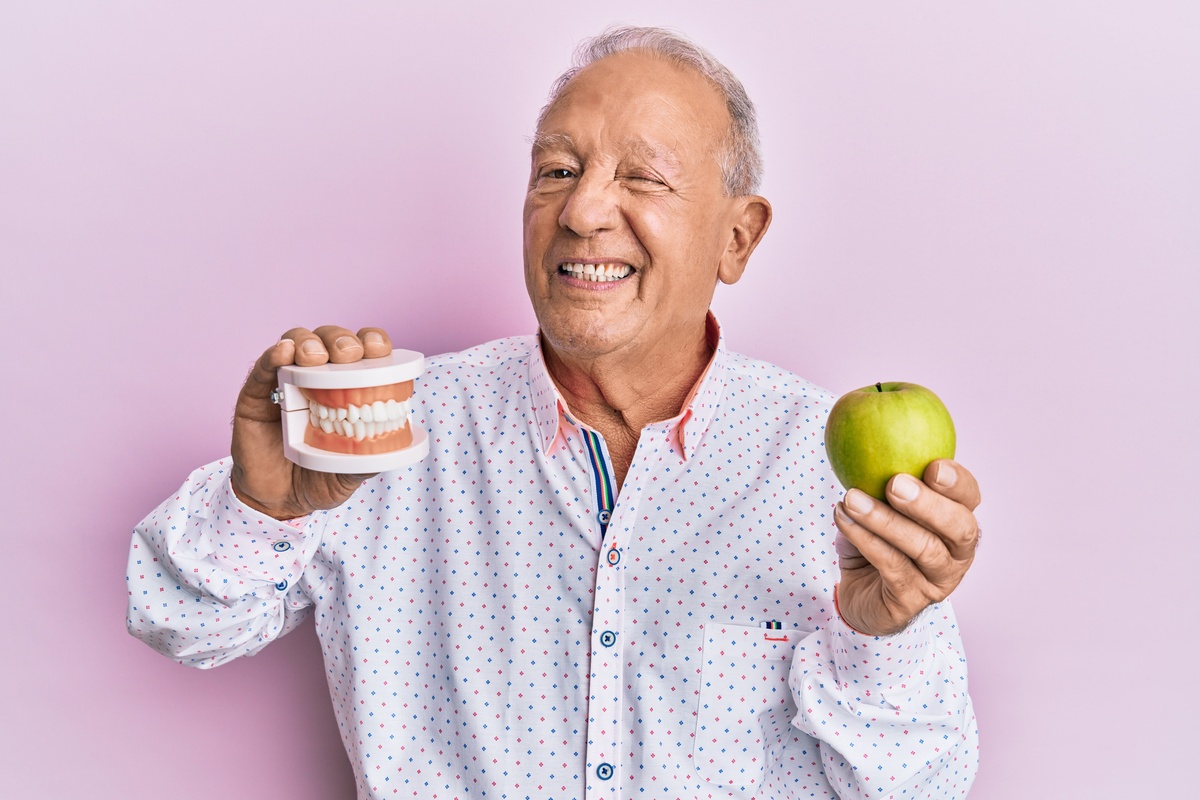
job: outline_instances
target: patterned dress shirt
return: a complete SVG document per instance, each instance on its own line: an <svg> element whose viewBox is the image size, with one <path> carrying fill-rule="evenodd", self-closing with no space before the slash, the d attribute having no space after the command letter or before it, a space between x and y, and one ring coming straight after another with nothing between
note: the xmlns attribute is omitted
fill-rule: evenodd
<svg viewBox="0 0 1200 800"><path fill-rule="evenodd" d="M289 526L242 505L230 489L228 459L199 469L135 530L128 569L130 632L187 666L209 667L256 652L313 614L340 731L356 775L359 798L818 798L964 797L977 767L977 738L960 638L948 602L929 608L901 634L881 639L857 634L840 621L832 599L838 575L832 510L842 493L824 457L823 428L833 397L778 367L729 352L712 320L714 356L679 417L645 427L619 494L603 438L573 417L551 381L536 336L509 338L431 360L418 384L414 421L430 433L431 453L417 465L371 478L343 505Z"/></svg>

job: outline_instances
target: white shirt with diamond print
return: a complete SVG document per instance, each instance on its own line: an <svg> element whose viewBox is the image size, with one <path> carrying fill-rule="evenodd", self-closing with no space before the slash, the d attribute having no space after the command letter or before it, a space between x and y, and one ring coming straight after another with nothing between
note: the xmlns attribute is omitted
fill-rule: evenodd
<svg viewBox="0 0 1200 800"><path fill-rule="evenodd" d="M416 422L430 433L431 453L419 465L371 478L342 506L290 526L249 509L230 491L227 459L199 469L135 530L128 569L130 631L180 663L207 668L256 652L311 613L323 645L328 683L362 798L814 798L953 798L965 796L977 767L977 739L960 639L948 602L929 609L903 633L882 639L857 634L839 620L832 600L837 573L832 509L843 494L824 459L823 428L833 397L777 367L727 351L721 338L709 367L680 416L645 428L615 505L604 440L572 417L548 376L536 336L509 338L429 361L417 388Z"/></svg>

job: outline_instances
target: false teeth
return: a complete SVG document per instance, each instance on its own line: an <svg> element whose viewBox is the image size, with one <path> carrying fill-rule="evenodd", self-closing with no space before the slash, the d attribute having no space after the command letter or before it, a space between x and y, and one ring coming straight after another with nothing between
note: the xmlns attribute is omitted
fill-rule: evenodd
<svg viewBox="0 0 1200 800"><path fill-rule="evenodd" d="M320 429L328 434L335 434L362 441L394 431L406 426L411 415L411 405L409 401L398 401L390 398L387 402L379 401L367 404L333 408L311 400L309 406L309 421L311 426Z"/></svg>

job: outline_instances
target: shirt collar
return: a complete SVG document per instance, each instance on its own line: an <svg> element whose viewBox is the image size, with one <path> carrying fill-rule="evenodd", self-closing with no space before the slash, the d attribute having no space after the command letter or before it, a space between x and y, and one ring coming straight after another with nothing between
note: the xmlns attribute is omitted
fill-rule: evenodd
<svg viewBox="0 0 1200 800"><path fill-rule="evenodd" d="M713 354L704 372L685 400L681 414L660 424L674 429L676 440L685 460L692 457L712 419L724 389L726 354L723 333L715 316L709 311L706 320L706 337ZM563 422L576 424L548 372L539 336L530 360L529 377L534 416L540 446L544 455L553 452Z"/></svg>
<svg viewBox="0 0 1200 800"><path fill-rule="evenodd" d="M708 365L684 403L682 413L675 418L678 443L686 460L693 456L714 415L724 390L725 382L726 351L722 330L715 316L709 310L706 322L706 337L714 352Z"/></svg>
<svg viewBox="0 0 1200 800"><path fill-rule="evenodd" d="M566 412L567 407L549 375L539 335L536 340L529 364L529 377L535 422L539 441L543 454L550 454L558 437L560 422Z"/></svg>

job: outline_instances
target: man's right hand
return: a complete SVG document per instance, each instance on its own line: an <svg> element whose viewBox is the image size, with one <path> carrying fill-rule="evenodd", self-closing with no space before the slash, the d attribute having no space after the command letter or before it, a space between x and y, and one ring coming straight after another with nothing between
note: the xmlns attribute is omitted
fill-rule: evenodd
<svg viewBox="0 0 1200 800"><path fill-rule="evenodd" d="M364 328L356 335L343 327L323 326L312 331L302 328L291 329L274 345L265 351L252 368L240 392L235 409L231 452L234 464L231 474L232 487L238 498L247 505L276 519L288 519L305 515L315 510L333 508L345 502L369 475L348 475L319 472L302 468L284 457L280 406L271 401L271 393L277 386L277 369L285 365L316 366L329 362L346 363L389 355L392 349L388 334L379 328Z"/></svg>

